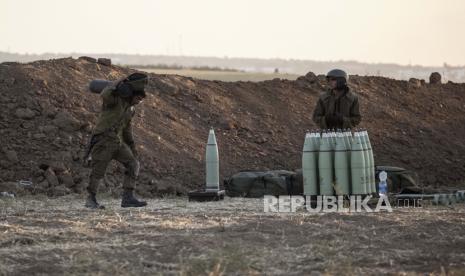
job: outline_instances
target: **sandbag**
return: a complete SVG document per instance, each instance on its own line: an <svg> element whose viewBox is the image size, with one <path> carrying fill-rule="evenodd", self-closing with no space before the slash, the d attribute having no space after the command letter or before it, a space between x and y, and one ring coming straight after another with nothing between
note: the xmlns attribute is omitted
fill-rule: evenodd
<svg viewBox="0 0 465 276"><path fill-rule="evenodd" d="M283 195L303 195L303 179L301 170L296 170L295 172L283 170L276 170L272 171L243 171L235 174L228 178L224 179L224 184L227 196L234 197L243 197L258 198L267 195L272 195L276 196ZM376 188L378 194L379 173L386 170L388 177L388 192L396 194L401 193L407 193L411 194L422 193L438 193L440 190L430 187L425 187L420 185L416 173L403 168L391 166L375 166L376 180Z"/></svg>
<svg viewBox="0 0 465 276"><path fill-rule="evenodd" d="M265 195L272 195L276 196L283 195L301 195L303 192L302 180L298 181L298 173L284 170L276 170L274 171L245 171L237 173L230 177L224 180L224 184L227 196L234 197L244 197L257 198L262 197Z"/></svg>

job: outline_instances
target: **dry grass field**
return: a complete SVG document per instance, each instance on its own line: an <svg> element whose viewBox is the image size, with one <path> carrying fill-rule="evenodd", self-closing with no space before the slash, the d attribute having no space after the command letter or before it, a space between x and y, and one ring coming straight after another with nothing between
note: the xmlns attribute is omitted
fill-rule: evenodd
<svg viewBox="0 0 465 276"><path fill-rule="evenodd" d="M461 203L452 208L431 206L419 209L395 209L393 213L326 213L312 214L301 210L293 214L264 213L262 199L227 198L222 202L199 203L188 202L185 197L170 197L150 200L147 209L123 209L119 207L119 200L106 196L101 200L108 208L102 211L88 210L82 207L83 197L73 195L53 199L39 196L13 199L0 198L0 275L66 275L83 274L106 275L245 275L358 274L393 274L412 275L429 273L441 275L465 275L465 206Z"/></svg>
<svg viewBox="0 0 465 276"><path fill-rule="evenodd" d="M162 74L178 75L200 79L209 80L215 80L231 82L238 81L250 81L255 82L269 80L276 78L294 80L300 75L289 74L283 73L256 73L236 71L226 71L204 70L180 69L150 69L144 68L139 70L149 72L149 73Z"/></svg>

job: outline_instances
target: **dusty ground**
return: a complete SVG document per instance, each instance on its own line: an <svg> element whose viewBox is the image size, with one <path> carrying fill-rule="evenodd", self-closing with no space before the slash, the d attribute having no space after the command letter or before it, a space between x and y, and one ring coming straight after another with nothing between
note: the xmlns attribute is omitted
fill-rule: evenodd
<svg viewBox="0 0 465 276"><path fill-rule="evenodd" d="M439 207L426 207L422 209L395 209L393 213L311 214L302 211L292 214L263 213L263 203L261 199L226 198L224 202L208 203L191 203L182 197L178 197L150 200L148 208L142 209L120 209L119 201L108 196L101 201L108 206L105 211L92 211L82 208L82 199L76 196L67 196L54 199L37 196L15 199L0 199L0 275L62 274L139 275L168 274L180 275L260 274L274 275L329 274L394 274L411 275L429 273L447 275L463 275L465 271L465 206L461 203L453 208Z"/></svg>

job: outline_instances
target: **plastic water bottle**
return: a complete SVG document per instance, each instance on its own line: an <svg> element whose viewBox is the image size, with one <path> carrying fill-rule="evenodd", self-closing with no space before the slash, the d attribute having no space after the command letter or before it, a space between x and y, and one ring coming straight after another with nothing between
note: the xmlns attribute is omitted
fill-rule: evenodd
<svg viewBox="0 0 465 276"><path fill-rule="evenodd" d="M384 171L383 171L379 173L379 179L380 181L378 186L379 194L380 198L382 196L387 196L388 192L387 181L387 173Z"/></svg>

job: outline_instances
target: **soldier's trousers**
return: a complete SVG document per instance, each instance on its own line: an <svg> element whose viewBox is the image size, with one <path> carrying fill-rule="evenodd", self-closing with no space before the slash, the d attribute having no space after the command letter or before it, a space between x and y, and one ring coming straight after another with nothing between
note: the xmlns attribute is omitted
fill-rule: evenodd
<svg viewBox="0 0 465 276"><path fill-rule="evenodd" d="M120 140L110 137L102 137L94 146L91 153L92 158L90 179L89 180L89 184L87 190L92 193L97 193L99 184L104 177L107 167L112 160L116 160L124 165L126 170L123 182L123 188L128 189L134 189L137 177L139 173L139 164L128 145L119 141Z"/></svg>

